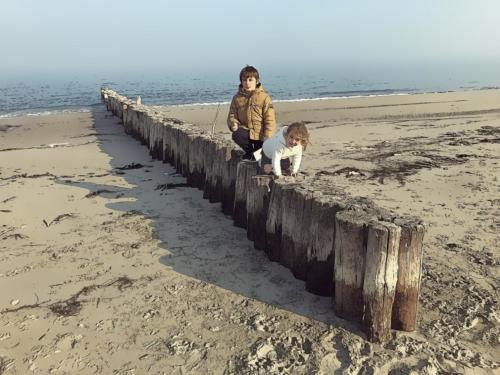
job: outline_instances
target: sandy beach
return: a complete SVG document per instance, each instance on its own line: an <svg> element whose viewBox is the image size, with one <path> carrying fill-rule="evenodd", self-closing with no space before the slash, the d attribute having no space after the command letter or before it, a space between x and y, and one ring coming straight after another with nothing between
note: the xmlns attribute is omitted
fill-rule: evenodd
<svg viewBox="0 0 500 375"><path fill-rule="evenodd" d="M471 91L275 103L278 125L306 120L313 140L305 155L300 173L344 189L350 194L370 198L382 207L422 218L428 226L425 242L418 332L393 332L393 340L381 346L368 343L359 326L334 316L331 299L306 293L303 282L295 279L289 270L269 260L246 239L246 232L221 213L219 204L210 204L197 189L186 186L186 180L169 165L152 159L145 147L124 132L119 120L99 105L86 112L5 118L0 121L0 374L370 374L500 374L500 313L499 309L500 271L500 164L500 90ZM211 130L215 119L215 132L230 136L226 126L227 106L203 106L154 107L162 114Z"/></svg>

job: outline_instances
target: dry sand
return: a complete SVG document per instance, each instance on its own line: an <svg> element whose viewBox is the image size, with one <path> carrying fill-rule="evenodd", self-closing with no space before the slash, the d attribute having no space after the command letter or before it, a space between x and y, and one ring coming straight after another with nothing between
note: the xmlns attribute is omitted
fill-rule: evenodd
<svg viewBox="0 0 500 375"><path fill-rule="evenodd" d="M276 103L278 123L307 120L313 143L305 155L302 172L376 201L380 206L422 217L430 226L426 237L418 333L394 332L394 338L383 346L368 344L358 326L334 317L330 299L309 294L287 269L270 262L246 240L246 233L220 212L220 206L203 200L201 191L184 186L186 181L168 165L151 159L146 148L125 134L117 119L97 105L91 112L0 119L0 374L96 374L448 374L500 374L499 250L500 208L500 89L465 92L282 103ZM210 129L217 106L158 107L158 111ZM215 131L225 133L226 106L221 106Z"/></svg>

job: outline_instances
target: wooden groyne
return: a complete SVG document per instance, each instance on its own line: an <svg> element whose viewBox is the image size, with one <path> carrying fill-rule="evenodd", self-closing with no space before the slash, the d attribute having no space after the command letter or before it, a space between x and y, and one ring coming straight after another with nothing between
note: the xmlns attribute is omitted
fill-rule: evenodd
<svg viewBox="0 0 500 375"><path fill-rule="evenodd" d="M312 293L332 297L335 314L347 320L359 322L363 327L368 339L373 342L385 342L391 338L391 329L410 331L416 330L418 300L420 288L423 240L426 226L417 218L402 217L378 207L367 199L354 197L330 185L324 185L313 179L274 179L269 176L259 175L257 162L240 162L241 151L232 142L197 127L162 115L156 110L120 95L109 89L101 89L101 96L107 108L122 120L125 131L145 144L153 157L171 164L185 177L190 185L203 190L205 198L213 202L220 202L223 213L232 216L235 225L247 229L247 238L254 242L255 249L263 250L269 259L289 268L295 277L305 281L305 287Z"/></svg>

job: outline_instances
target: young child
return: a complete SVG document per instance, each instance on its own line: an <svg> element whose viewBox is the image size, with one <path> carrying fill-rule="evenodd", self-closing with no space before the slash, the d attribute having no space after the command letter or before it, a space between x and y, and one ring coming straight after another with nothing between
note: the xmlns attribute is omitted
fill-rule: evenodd
<svg viewBox="0 0 500 375"><path fill-rule="evenodd" d="M232 139L237 144L245 151L245 155L241 158L244 160L254 160L253 153L261 148L264 140L265 140L274 134L276 127L275 113L271 98L264 90L262 85L259 80L259 74L256 68L247 65L240 71L240 81L239 90L232 100L227 120L228 127L232 132Z"/></svg>
<svg viewBox="0 0 500 375"><path fill-rule="evenodd" d="M261 168L263 173L269 174L273 173L276 177L281 177L284 171L288 175L296 176L299 170L302 157L302 153L306 148L309 143L309 133L304 123L300 122L296 122L282 128L273 136L264 142L262 150Z"/></svg>

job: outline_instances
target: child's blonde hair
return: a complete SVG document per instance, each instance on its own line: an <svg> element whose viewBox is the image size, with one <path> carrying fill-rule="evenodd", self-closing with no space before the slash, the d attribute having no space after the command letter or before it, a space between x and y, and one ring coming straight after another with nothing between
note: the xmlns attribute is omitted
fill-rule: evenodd
<svg viewBox="0 0 500 375"><path fill-rule="evenodd" d="M304 122L295 122L287 126L286 136L287 135L292 135L296 138L300 140L300 142L302 145L304 150L306 150L308 144L310 144L310 139L309 141L310 136L307 128Z"/></svg>

